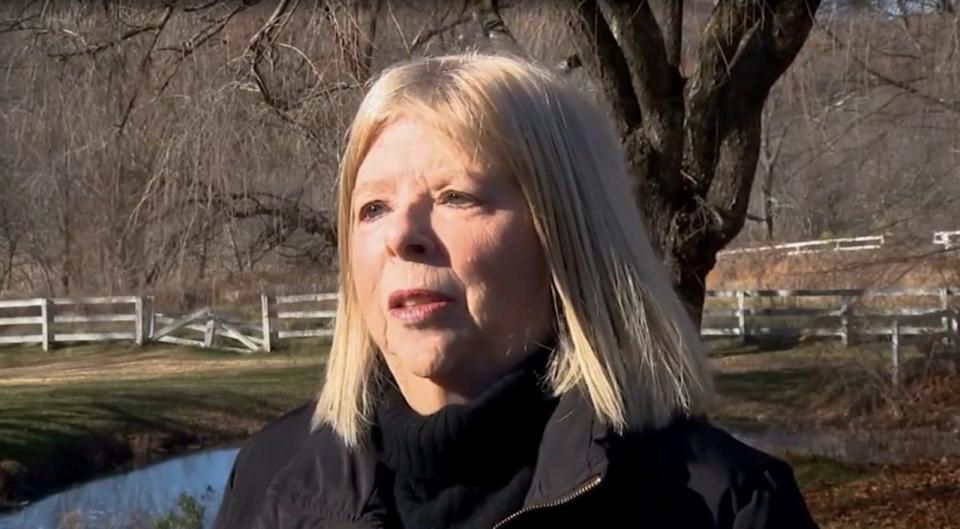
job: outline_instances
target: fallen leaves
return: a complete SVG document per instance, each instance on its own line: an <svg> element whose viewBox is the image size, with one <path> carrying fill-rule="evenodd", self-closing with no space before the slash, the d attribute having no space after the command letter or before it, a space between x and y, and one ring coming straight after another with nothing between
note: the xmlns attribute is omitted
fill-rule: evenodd
<svg viewBox="0 0 960 529"><path fill-rule="evenodd" d="M864 529L871 528L894 529L943 529L960 528L960 462L946 460L942 462L886 466L878 472L869 476L837 485L825 483L801 483L810 509L818 523L825 529Z"/></svg>

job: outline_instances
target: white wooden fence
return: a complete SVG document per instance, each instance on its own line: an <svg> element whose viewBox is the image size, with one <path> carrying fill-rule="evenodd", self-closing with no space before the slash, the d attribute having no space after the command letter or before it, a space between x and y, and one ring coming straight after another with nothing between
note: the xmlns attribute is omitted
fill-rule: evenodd
<svg viewBox="0 0 960 529"><path fill-rule="evenodd" d="M852 251L880 249L885 241L884 235L847 238L842 238L797 242L726 250L719 252L717 256L767 252L777 250L786 250L788 255L797 255L827 251Z"/></svg>
<svg viewBox="0 0 960 529"><path fill-rule="evenodd" d="M901 347L905 337L937 337L956 347L960 347L960 313L956 304L960 299L960 288L914 288L875 290L849 289L819 290L745 290L708 292L701 333L704 337L735 336L745 341L752 337L797 337L804 336L839 337L846 346L859 337L889 337L891 348L891 378L894 386L900 383ZM711 304L733 305L735 299L735 308L709 308Z"/></svg>
<svg viewBox="0 0 960 529"><path fill-rule="evenodd" d="M75 342L131 340L141 345L147 341L152 325L152 302L151 298L126 296L121 297L72 298L11 300L0 300L0 331L5 327L26 328L27 334L9 335L0 333L0 344L25 343L40 343L46 351L56 342ZM73 329L69 332L56 332L55 324L106 324L124 323L126 328L107 332ZM109 306L115 312L107 313L85 313L84 309L94 306ZM12 309L21 314L3 317L3 313ZM121 312L116 312L118 307L122 307ZM32 313L23 316L23 312Z"/></svg>
<svg viewBox="0 0 960 529"><path fill-rule="evenodd" d="M331 337L337 298L335 293L311 294L261 297L259 321L251 322L228 318L205 308L180 316L155 312L152 298L135 296L56 299L0 300L0 344L39 343L47 351L57 343L119 340L129 340L141 345L153 341L242 352L272 351L277 341L308 337ZM960 288L915 288L911 289L752 290L708 291L701 332L704 337L730 336L745 339L752 337L797 336L837 337L847 344L858 337L873 336L889 337L896 348L902 337L939 335L957 339L960 302ZM91 324L102 328L97 329L81 328Z"/></svg>
<svg viewBox="0 0 960 529"><path fill-rule="evenodd" d="M774 251L784 252L788 255L797 255L828 251L836 252L868 250L877 250L884 246L886 239L882 234L873 236L867 236L804 241L724 250L718 253L719 256L760 253ZM960 230L954 231L933 231L932 243L947 250L960 248Z"/></svg>
<svg viewBox="0 0 960 529"><path fill-rule="evenodd" d="M905 288L901 289L756 290L708 291L701 335L706 336L738 336L744 338L770 336L818 336L837 337L848 344L854 336L913 336L943 333L956 335L958 330L957 301L960 301L960 288ZM710 300L726 300L729 308L716 308ZM728 320L725 325L719 320Z"/></svg>
<svg viewBox="0 0 960 529"><path fill-rule="evenodd" d="M960 248L960 230L956 231L942 231L934 232L933 239L933 244L943 246L945 250L951 250L955 248Z"/></svg>
<svg viewBox="0 0 960 529"><path fill-rule="evenodd" d="M265 295L261 295L262 333L261 345L264 351L268 352L272 351L272 338L274 334L278 340L292 338L315 337L330 337L333 333L332 322L336 314L335 307L317 310L317 308L303 308L303 304L322 304L337 301L337 293L317 293L315 294L293 295L272 297ZM325 325L313 328L299 329L282 329L274 330L273 321L280 323L287 321L297 321L330 322Z"/></svg>
<svg viewBox="0 0 960 529"><path fill-rule="evenodd" d="M217 314L207 307L179 316L155 312L152 297L107 297L0 300L0 344L41 344L44 350L50 350L58 343L66 343L129 340L141 345L152 341L246 353L261 351L270 352L275 341L293 338L332 336L332 324L336 309L322 306L336 301L337 294L323 293L286 296L261 296L261 319L255 323L240 321ZM67 327L84 327L93 324L99 329L63 329Z"/></svg>

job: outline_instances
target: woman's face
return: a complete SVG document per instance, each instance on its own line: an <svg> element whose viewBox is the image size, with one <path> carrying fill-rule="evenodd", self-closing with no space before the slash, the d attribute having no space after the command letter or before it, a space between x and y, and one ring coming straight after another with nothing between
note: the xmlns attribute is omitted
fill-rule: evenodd
<svg viewBox="0 0 960 529"><path fill-rule="evenodd" d="M350 207L353 227L350 243L350 260L355 290L369 332L404 391L425 380L469 399L521 360L535 341L543 340L551 330L552 310L548 271L527 205L517 183L494 163L479 163L438 132L418 120L406 118L387 125L371 147L359 169Z"/></svg>

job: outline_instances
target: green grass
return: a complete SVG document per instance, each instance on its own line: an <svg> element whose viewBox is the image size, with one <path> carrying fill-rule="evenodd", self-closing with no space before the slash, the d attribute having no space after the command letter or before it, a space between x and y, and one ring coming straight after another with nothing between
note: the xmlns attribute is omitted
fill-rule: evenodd
<svg viewBox="0 0 960 529"><path fill-rule="evenodd" d="M310 398L318 388L321 363L327 349L317 344L304 343L296 348L278 353L241 356L234 353L178 347L90 346L64 348L48 353L32 348L0 348L0 377L13 376L13 367L38 367L49 373L62 373L81 366L104 366L102 377L52 384L0 384L0 460L12 459L28 467L37 463L49 463L49 458L65 457L92 442L103 444L105 439L117 439L116 449L123 449L122 440L150 434L186 435L190 438L217 439L236 437ZM184 366L183 373L167 373L154 377L138 372L136 377L111 376L110 364L140 359L149 359ZM203 369L209 363L211 370Z"/></svg>
<svg viewBox="0 0 960 529"><path fill-rule="evenodd" d="M837 486L875 475L882 471L879 465L869 465L846 462L822 456L798 454L789 452L782 456L792 467L797 481L804 490L820 490Z"/></svg>
<svg viewBox="0 0 960 529"><path fill-rule="evenodd" d="M174 360L196 360L235 359L244 357L238 353L213 348L204 349L162 344L149 344L142 347L125 342L105 343L58 344L56 348L49 352L45 351L38 345L30 345L0 346L0 375L3 369L47 365L54 369L67 363L85 361L110 362L157 357ZM280 353L290 358L303 356L315 350L316 344L305 345L299 344Z"/></svg>
<svg viewBox="0 0 960 529"><path fill-rule="evenodd" d="M823 369L815 367L804 367L800 368L788 368L766 371L762 370L738 373L717 373L716 384L720 394L756 402L776 405L800 407L808 406L811 400L817 396L824 383L824 379L828 374Z"/></svg>
<svg viewBox="0 0 960 529"><path fill-rule="evenodd" d="M864 397L885 390L883 386L889 378L890 360L890 344L882 342L864 343L845 347L837 340L783 340L741 344L734 340L708 341L708 351L715 367L716 387L723 405L716 410L717 417L742 418L744 414L762 414L769 417L781 417L789 421L802 420L804 415L828 411L840 412L843 407L855 408ZM901 365L923 361L918 346L908 345L901 349Z"/></svg>

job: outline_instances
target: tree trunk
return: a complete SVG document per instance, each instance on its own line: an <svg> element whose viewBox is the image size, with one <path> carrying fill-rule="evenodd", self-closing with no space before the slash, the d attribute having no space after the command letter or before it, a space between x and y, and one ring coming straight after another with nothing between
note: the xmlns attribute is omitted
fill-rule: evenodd
<svg viewBox="0 0 960 529"><path fill-rule="evenodd" d="M664 37L647 1L621 0L570 0L574 41L584 65L610 103L634 178L633 191L653 243L659 249L675 288L695 323L700 325L707 276L716 263L716 254L740 232L745 221L761 143L762 110L771 87L795 58L809 34L820 0L744 1L719 1L703 29L694 72L686 79L682 78L679 33L682 5L671 5L667 11L668 40Z"/></svg>

